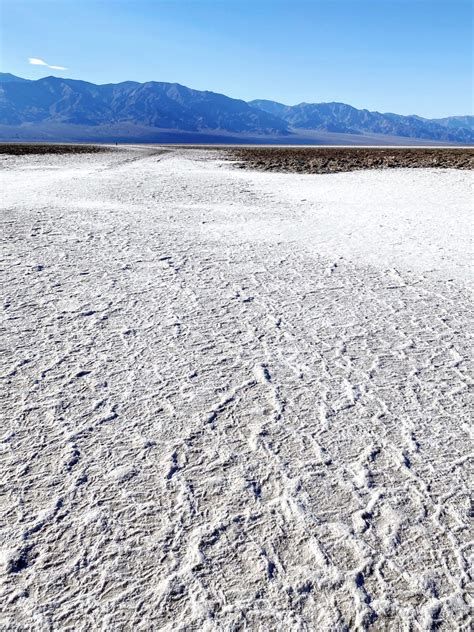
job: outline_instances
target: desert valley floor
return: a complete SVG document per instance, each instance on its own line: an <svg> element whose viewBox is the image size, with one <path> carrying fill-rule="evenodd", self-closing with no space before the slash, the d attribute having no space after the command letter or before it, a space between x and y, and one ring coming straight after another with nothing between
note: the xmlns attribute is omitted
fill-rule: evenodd
<svg viewBox="0 0 474 632"><path fill-rule="evenodd" d="M211 150L134 148L87 155L1 156L3 327L0 532L2 549L1 630L318 631L370 630L374 631L469 630L469 341L472 172L452 169L392 169L318 175L271 173L237 169Z"/></svg>

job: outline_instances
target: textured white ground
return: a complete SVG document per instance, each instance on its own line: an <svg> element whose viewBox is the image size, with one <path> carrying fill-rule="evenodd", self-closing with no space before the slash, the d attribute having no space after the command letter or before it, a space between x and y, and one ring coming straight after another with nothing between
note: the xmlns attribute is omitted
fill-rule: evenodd
<svg viewBox="0 0 474 632"><path fill-rule="evenodd" d="M2 157L3 289L4 293L2 422L0 452L2 568L0 601L2 630L103 630L218 631L469 630L469 341L470 173L451 170L370 171L316 176L258 173L233 169L211 153L186 150L154 155L138 148L99 156L65 157Z"/></svg>

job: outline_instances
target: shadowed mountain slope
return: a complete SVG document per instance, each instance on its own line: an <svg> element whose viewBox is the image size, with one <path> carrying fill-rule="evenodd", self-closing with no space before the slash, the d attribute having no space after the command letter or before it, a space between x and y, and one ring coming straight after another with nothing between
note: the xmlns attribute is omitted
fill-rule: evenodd
<svg viewBox="0 0 474 632"><path fill-rule="evenodd" d="M34 81L23 79L7 73L0 73L0 139L90 140L157 141L160 134L177 140L193 135L193 142L210 138L214 142L243 141L247 142L330 143L356 144L402 142L412 139L429 142L474 144L474 116L460 116L434 120L388 113L384 114L362 110L340 103L301 104L292 106L265 100L256 100L249 103L213 92L194 90L176 83L154 82L141 83L130 81L117 84L98 85L83 81L59 78L51 76Z"/></svg>
<svg viewBox="0 0 474 632"><path fill-rule="evenodd" d="M245 102L211 92L193 90L181 85L159 82L149 82L142 84L132 81L116 84L97 85L82 81L56 78L51 76L35 81L2 81L0 89L0 123L8 125L21 125L25 123L56 123L76 125L107 125L119 123L128 123L156 128L190 131L217 130L240 133L287 134L287 123L257 108L253 108Z"/></svg>
<svg viewBox="0 0 474 632"><path fill-rule="evenodd" d="M337 102L312 104L304 103L293 106L287 106L277 102L265 100L256 100L249 102L252 106L283 119L292 129L323 130L330 132L352 134L365 134L369 133L432 140L472 143L474 139L474 116L449 117L442 119L427 119L413 115L405 116L389 113L372 112L365 109L359 110L349 105Z"/></svg>

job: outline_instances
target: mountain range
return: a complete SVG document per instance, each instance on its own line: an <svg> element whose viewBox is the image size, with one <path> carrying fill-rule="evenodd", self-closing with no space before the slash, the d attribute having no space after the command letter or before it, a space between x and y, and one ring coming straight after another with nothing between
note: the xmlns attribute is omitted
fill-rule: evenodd
<svg viewBox="0 0 474 632"><path fill-rule="evenodd" d="M98 85L87 82L50 76L37 80L29 80L7 73L0 73L0 140L16 140L154 142L238 142L299 144L303 143L356 144L474 144L474 116L457 116L435 119L360 110L344 103L302 103L292 106L266 100L244 101L213 92L194 90L176 83L154 82L139 83L131 81L115 84Z"/></svg>

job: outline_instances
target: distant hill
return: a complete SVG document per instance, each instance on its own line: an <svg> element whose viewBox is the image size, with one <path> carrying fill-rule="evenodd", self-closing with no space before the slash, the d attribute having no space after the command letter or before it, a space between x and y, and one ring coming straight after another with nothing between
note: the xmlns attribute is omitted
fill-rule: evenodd
<svg viewBox="0 0 474 632"><path fill-rule="evenodd" d="M28 82L29 80L18 77L10 73L0 73L0 83L7 83L18 82L22 83L24 82Z"/></svg>
<svg viewBox="0 0 474 632"><path fill-rule="evenodd" d="M35 81L23 79L8 73L0 73L0 140L63 140L161 142L211 142L304 143L379 144L421 141L428 143L474 143L474 116L460 116L434 120L359 110L343 103L302 104L290 106L271 101L257 100L249 103L213 92L194 90L175 83L153 82L140 83L131 81L115 84L98 85L87 82L50 76Z"/></svg>
<svg viewBox="0 0 474 632"><path fill-rule="evenodd" d="M446 127L454 129L462 128L467 129L474 131L474 116L467 115L465 116L455 116L437 119L433 119L432 122L437 123Z"/></svg>
<svg viewBox="0 0 474 632"><path fill-rule="evenodd" d="M313 104L303 103L293 106L287 106L277 102L265 100L253 100L250 105L280 118L286 122L291 128L302 130L322 130L330 132L350 134L378 134L428 140L449 141L463 143L474 143L474 116L458 116L432 120L416 116L404 116L391 113L382 114L364 109L360 110L346 104L334 102Z"/></svg>
<svg viewBox="0 0 474 632"><path fill-rule="evenodd" d="M27 123L57 123L73 125L91 125L96 126L123 123L138 124L152 128L175 129L185 131L223 130L237 133L282 134L287 133L287 123L257 108L253 108L243 101L230 98L216 93L193 90L178 84L155 82L140 83L126 82L117 84L97 85L82 81L58 78L50 76L36 81L2 80L0 90L0 123L8 125L17 126Z"/></svg>

